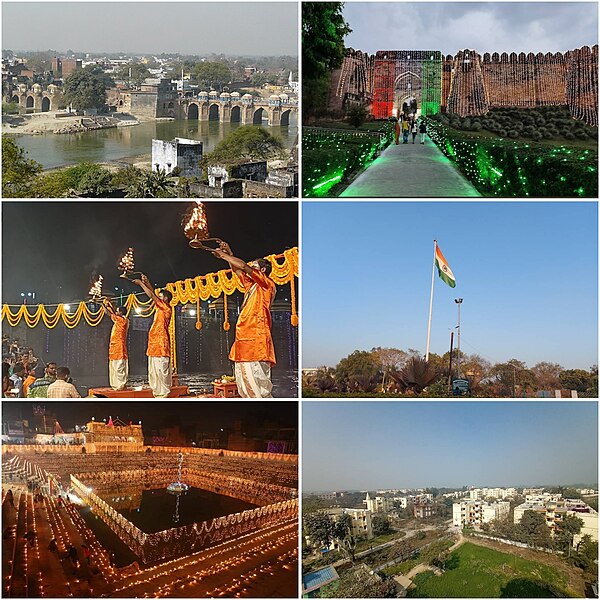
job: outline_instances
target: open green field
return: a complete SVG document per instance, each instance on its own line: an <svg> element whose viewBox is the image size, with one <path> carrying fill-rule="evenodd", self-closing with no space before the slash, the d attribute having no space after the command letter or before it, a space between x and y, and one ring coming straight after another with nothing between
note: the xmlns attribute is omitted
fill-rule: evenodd
<svg viewBox="0 0 600 600"><path fill-rule="evenodd" d="M420 573L413 580L415 587L409 590L408 597L459 597L526 598L575 597L579 596L569 587L566 577L553 568L538 562L527 560L515 555L494 550L469 543L465 543L451 554L445 572L440 576L435 576L432 572Z"/></svg>

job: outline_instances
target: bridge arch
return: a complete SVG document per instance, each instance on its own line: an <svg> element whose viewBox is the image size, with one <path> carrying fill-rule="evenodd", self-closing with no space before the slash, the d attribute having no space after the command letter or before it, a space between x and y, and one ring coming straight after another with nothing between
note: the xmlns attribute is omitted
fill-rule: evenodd
<svg viewBox="0 0 600 600"><path fill-rule="evenodd" d="M264 118L269 118L269 114L267 110L263 107L259 107L254 111L252 119L252 123L256 125L261 125L263 121Z"/></svg>
<svg viewBox="0 0 600 600"><path fill-rule="evenodd" d="M187 116L188 120L198 120L199 116L199 109L197 104L193 103L191 103L188 107Z"/></svg>
<svg viewBox="0 0 600 600"><path fill-rule="evenodd" d="M218 121L220 117L220 108L218 104L214 103L210 104L208 112L208 120L211 121Z"/></svg>
<svg viewBox="0 0 600 600"><path fill-rule="evenodd" d="M289 126L290 122L290 116L292 112L291 109L287 109L282 112L280 119L280 125L283 126Z"/></svg>
<svg viewBox="0 0 600 600"><path fill-rule="evenodd" d="M241 120L241 107L239 106L233 106L231 109L230 122L240 122Z"/></svg>
<svg viewBox="0 0 600 600"><path fill-rule="evenodd" d="M51 107L51 103L49 98L45 96L42 98L41 107L41 111L43 112L47 112L49 111Z"/></svg>

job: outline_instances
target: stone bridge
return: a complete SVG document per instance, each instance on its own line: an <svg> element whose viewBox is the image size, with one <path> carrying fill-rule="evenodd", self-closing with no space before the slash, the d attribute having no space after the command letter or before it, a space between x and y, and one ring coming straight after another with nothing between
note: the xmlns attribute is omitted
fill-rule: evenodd
<svg viewBox="0 0 600 600"><path fill-rule="evenodd" d="M63 108L64 101L64 97L59 87L50 83L45 91L41 85L36 83L29 87L25 84L20 84L8 92L4 97L6 102L16 103L28 112L45 112L54 111Z"/></svg>
<svg viewBox="0 0 600 600"><path fill-rule="evenodd" d="M298 114L298 104L290 102L287 94L273 95L266 99L256 99L248 93L242 96L236 92L230 94L226 92L219 94L215 92L200 92L197 97L180 99L167 105L168 116L182 119L206 121L238 122L244 125L249 124L261 124L265 118L270 126L285 126L289 125L291 114Z"/></svg>

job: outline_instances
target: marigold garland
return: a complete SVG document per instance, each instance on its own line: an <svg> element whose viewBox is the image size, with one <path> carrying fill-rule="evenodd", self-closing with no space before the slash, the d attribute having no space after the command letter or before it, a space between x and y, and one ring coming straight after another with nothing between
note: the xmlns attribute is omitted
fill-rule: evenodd
<svg viewBox="0 0 600 600"><path fill-rule="evenodd" d="M202 325L200 319L200 301L224 295L224 330L228 331L230 327L227 308L227 296L237 291L245 292L236 274L229 269L166 284L166 288L173 294L172 307L173 313L170 326L173 334L175 326L175 306L178 304L197 303L197 315L196 328L200 329ZM67 311L64 304L46 306L42 304L37 305L31 314L28 305L20 305L13 311L14 305L3 304L0 318L12 327L16 327L24 320L27 327L34 328L42 321L47 328L53 329L61 322L69 329L75 328L83 318L88 325L94 327L101 323L105 315L103 308L94 303L95 311L88 305L93 301L81 301L74 310ZM298 326L298 320L294 278L298 277L299 269L298 247L294 247L279 254L265 257L272 265L271 279L278 285L290 284L291 298L291 325ZM137 316L146 317L153 316L155 309L154 304L151 300L141 301L136 294L130 294L124 304L128 316L133 310ZM172 334L172 356L175 356L174 337Z"/></svg>

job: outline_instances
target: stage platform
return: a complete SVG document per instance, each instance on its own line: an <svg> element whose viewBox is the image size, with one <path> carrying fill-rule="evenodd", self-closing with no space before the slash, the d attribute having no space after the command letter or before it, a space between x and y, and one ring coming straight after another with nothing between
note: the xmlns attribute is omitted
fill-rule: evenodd
<svg viewBox="0 0 600 600"><path fill-rule="evenodd" d="M148 387L144 387L141 389L130 388L123 390L116 391L109 387L102 387L100 388L90 388L88 392L88 397L97 398L117 398L121 399L134 398L153 398L152 390ZM189 386L177 385L171 387L171 391L168 396L170 398L197 397L190 394Z"/></svg>

